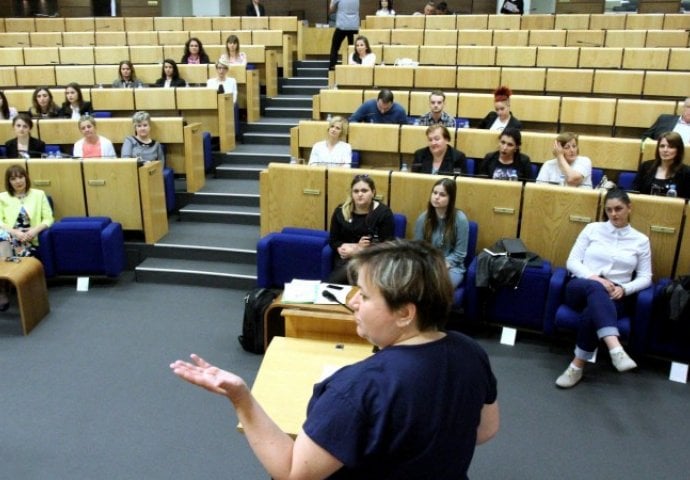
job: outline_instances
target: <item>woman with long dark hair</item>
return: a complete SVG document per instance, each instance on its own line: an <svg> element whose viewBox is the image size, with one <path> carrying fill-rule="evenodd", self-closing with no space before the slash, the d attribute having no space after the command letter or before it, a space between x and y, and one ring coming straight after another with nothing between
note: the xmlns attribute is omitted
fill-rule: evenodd
<svg viewBox="0 0 690 480"><path fill-rule="evenodd" d="M165 59L161 69L161 77L155 81L155 87L186 87L187 83L180 75L178 67L175 61L171 59Z"/></svg>
<svg viewBox="0 0 690 480"><path fill-rule="evenodd" d="M443 253L447 270L453 287L455 288L461 283L465 273L465 267L464 262L467 255L469 231L469 223L465 213L455 207L457 187L455 181L449 178L442 178L435 182L432 188L426 211L416 219L414 236L415 240L424 240L431 244Z"/></svg>
<svg viewBox="0 0 690 480"><path fill-rule="evenodd" d="M530 157L520 152L521 140L521 131L508 127L499 134L499 147L497 151L489 153L485 156L478 170L478 173L492 179L524 180L532 177Z"/></svg>
<svg viewBox="0 0 690 480"><path fill-rule="evenodd" d="M17 112L16 108L10 106L5 95L3 91L0 91L0 120L12 120L16 116L18 112Z"/></svg>
<svg viewBox="0 0 690 480"><path fill-rule="evenodd" d="M196 37L192 37L185 43L184 52L180 62L182 64L207 64L211 63L209 57L205 51L202 42Z"/></svg>
<svg viewBox="0 0 690 480"><path fill-rule="evenodd" d="M676 132L665 132L659 136L655 154L655 159L642 162L633 183L633 190L646 194L666 195L671 185L675 185L677 196L684 198L690 198L690 167L683 164L684 152L684 145L681 135Z"/></svg>
<svg viewBox="0 0 690 480"><path fill-rule="evenodd" d="M32 94L32 105L29 110L29 114L34 118L53 118L58 116L59 109L54 101L52 93L47 87L37 87Z"/></svg>
<svg viewBox="0 0 690 480"><path fill-rule="evenodd" d="M83 95L80 85L75 82L71 82L65 88L65 101L62 105L59 112L59 117L70 118L77 120L83 115L91 114L93 112L93 108L91 102L85 101Z"/></svg>

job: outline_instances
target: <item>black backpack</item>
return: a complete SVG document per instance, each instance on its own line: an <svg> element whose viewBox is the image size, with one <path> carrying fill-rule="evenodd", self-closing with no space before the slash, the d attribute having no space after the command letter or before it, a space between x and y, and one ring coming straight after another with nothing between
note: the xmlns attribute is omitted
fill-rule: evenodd
<svg viewBox="0 0 690 480"><path fill-rule="evenodd" d="M264 353L264 313L277 296L279 295L280 291L266 288L258 288L248 292L244 298L244 313L242 331L242 335L238 336L238 340L244 350L254 353L260 354Z"/></svg>

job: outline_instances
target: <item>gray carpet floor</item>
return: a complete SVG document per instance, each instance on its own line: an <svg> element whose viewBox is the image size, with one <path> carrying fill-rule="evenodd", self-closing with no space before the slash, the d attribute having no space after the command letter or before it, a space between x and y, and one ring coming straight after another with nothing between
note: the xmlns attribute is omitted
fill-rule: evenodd
<svg viewBox="0 0 690 480"><path fill-rule="evenodd" d="M236 428L236 420L228 401L181 382L169 372L169 363L194 351L252 381L262 357L244 352L235 340L241 328L243 292L210 288L135 283L130 272L114 283L93 283L90 292L75 292L74 284L50 285L51 314L26 338L21 335L16 307L0 316L0 479L253 479L268 478ZM469 475L475 479L688 479L690 470L689 386L667 381L666 364L645 361L637 372L618 374L605 357L589 368L582 383L570 391L557 390L552 383L569 361L571 347L565 343L554 346L537 337L519 333L516 347L500 346L496 330L474 333L489 353L498 380L502 422L498 438L478 448ZM430 405L430 408L452 409L452 405Z"/></svg>

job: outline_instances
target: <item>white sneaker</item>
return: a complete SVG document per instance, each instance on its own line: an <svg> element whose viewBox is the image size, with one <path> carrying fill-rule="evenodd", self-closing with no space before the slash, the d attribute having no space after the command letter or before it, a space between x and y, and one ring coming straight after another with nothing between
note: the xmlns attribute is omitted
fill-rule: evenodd
<svg viewBox="0 0 690 480"><path fill-rule="evenodd" d="M611 359L614 366L619 372L624 372L636 368L637 366L636 362L631 359L625 351L620 351L616 353L611 353Z"/></svg>
<svg viewBox="0 0 690 480"><path fill-rule="evenodd" d="M558 377L556 381L556 385L561 388L571 388L575 386L582 379L583 373L583 369L576 369L569 365L567 369Z"/></svg>

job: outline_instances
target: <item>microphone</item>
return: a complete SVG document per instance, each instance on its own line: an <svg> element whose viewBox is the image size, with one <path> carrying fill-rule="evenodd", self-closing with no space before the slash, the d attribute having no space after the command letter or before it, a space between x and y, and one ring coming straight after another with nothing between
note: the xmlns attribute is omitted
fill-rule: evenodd
<svg viewBox="0 0 690 480"><path fill-rule="evenodd" d="M354 313L354 309L353 309L344 303L337 299L337 297L331 292L327 290L323 290L322 292L322 296L327 299L336 303L344 307L351 312Z"/></svg>

